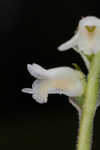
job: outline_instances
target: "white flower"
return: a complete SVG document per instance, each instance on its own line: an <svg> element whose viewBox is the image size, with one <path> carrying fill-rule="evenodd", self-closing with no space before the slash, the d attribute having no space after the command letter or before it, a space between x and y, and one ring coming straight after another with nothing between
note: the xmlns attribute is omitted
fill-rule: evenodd
<svg viewBox="0 0 100 150"><path fill-rule="evenodd" d="M98 17L87 16L89 17L82 18L79 23L77 31L73 38L60 46L58 49L61 51L67 50L67 49L72 48L79 49L77 50L84 52L82 53L89 54L87 55L98 53L96 52L100 51L100 19L96 18Z"/></svg>
<svg viewBox="0 0 100 150"><path fill-rule="evenodd" d="M99 50L100 52L100 19L96 18L98 17L87 16L89 17L85 17L81 19L79 23L78 28L75 34L71 39L60 46L58 48L59 51L63 51L67 50L71 48L75 49L76 51L80 53L86 64L88 69L89 69L89 64L90 66L89 62L85 56L85 55L89 55L97 53Z"/></svg>
<svg viewBox="0 0 100 150"><path fill-rule="evenodd" d="M50 69L47 70L36 64L29 65L28 63L27 68L30 74L36 78L37 78L33 84L32 83L32 88L25 88L21 90L26 93L32 94L32 96L37 102L42 103L46 103L47 101L48 94L56 94L56 93L60 94L64 94L68 96L73 97L81 96L83 94L84 90L83 78L83 74L79 71L72 69L68 67L61 67Z"/></svg>

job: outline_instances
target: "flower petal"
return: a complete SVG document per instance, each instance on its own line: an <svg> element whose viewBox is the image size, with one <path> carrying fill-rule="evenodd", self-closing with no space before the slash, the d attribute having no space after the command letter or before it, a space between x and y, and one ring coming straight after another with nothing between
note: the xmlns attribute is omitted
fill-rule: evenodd
<svg viewBox="0 0 100 150"><path fill-rule="evenodd" d="M99 25L100 27L100 19L94 16L86 16L88 17L84 17L79 21L79 25L80 27L89 26L94 26L94 25L98 27Z"/></svg>
<svg viewBox="0 0 100 150"><path fill-rule="evenodd" d="M28 64L27 67L29 73L36 78L41 79L47 78L47 71L39 65L34 63L35 64L30 65L32 64Z"/></svg>
<svg viewBox="0 0 100 150"><path fill-rule="evenodd" d="M73 47L76 46L78 41L79 34L78 33L76 34L68 41L59 46L58 49L59 51L63 51L67 50L71 48L75 48Z"/></svg>
<svg viewBox="0 0 100 150"><path fill-rule="evenodd" d="M30 94L33 94L33 89L29 88L25 88L21 90L23 91L22 92Z"/></svg>

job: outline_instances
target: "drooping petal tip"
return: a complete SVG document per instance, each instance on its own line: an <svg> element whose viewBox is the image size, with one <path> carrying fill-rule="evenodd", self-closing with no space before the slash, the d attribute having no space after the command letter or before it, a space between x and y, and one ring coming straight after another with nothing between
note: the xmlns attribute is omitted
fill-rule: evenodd
<svg viewBox="0 0 100 150"><path fill-rule="evenodd" d="M40 79L44 79L48 77L46 69L45 69L39 65L34 63L32 65L30 64L27 65L27 69L30 74L36 78Z"/></svg>
<svg viewBox="0 0 100 150"><path fill-rule="evenodd" d="M72 48L76 47L79 36L79 34L77 32L70 40L62 44L58 47L58 50L61 51L70 50L68 49Z"/></svg>

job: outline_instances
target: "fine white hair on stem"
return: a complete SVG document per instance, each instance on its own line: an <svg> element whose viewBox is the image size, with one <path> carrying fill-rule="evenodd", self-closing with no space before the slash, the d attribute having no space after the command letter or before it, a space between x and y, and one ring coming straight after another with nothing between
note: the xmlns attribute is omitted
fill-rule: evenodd
<svg viewBox="0 0 100 150"><path fill-rule="evenodd" d="M36 79L37 77L36 81L34 81L32 85L32 89L26 88L22 90L25 94L26 93L32 94L32 96L37 102L41 103L45 103L47 102L48 94L65 94L65 95L73 97L80 96L82 95L84 90L83 83L83 76L80 72L69 67L61 67L50 69L47 70L40 66L36 64L28 65L28 70Z"/></svg>

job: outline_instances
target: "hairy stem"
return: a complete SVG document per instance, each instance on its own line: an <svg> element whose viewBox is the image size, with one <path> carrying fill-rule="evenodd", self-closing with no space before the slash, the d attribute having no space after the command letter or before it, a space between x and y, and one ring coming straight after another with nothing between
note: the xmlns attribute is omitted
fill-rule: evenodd
<svg viewBox="0 0 100 150"><path fill-rule="evenodd" d="M99 93L99 86L100 82L99 84L100 76L100 52L96 54L93 58L92 63L91 61L91 66L90 71L88 75L88 81L87 85L85 98L84 101L84 105L83 105L81 117L80 122L80 126L79 130L78 139L77 150L89 150L91 149L92 137L92 131L93 121L96 110L96 105Z"/></svg>

